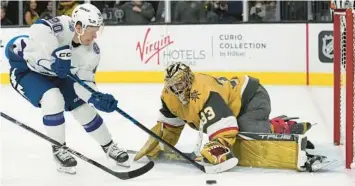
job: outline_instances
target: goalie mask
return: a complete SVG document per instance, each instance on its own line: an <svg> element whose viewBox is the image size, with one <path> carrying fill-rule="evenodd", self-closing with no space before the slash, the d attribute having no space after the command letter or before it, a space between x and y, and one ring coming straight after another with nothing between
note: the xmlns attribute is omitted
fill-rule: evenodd
<svg viewBox="0 0 355 186"><path fill-rule="evenodd" d="M185 105L189 102L190 94L191 87L194 80L194 75L189 67L183 63L179 62L175 63L168 66L165 71L165 75L164 79L166 87L179 98L180 102Z"/></svg>

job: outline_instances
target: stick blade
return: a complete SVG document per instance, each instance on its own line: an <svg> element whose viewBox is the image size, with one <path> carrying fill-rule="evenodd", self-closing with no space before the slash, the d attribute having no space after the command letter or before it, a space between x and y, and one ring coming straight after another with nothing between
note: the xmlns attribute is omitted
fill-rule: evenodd
<svg viewBox="0 0 355 186"><path fill-rule="evenodd" d="M138 177L146 173L151 170L154 166L154 163L155 162L151 161L150 162L139 168L131 171L125 172L118 172L112 171L112 173L111 174L123 180L126 180Z"/></svg>

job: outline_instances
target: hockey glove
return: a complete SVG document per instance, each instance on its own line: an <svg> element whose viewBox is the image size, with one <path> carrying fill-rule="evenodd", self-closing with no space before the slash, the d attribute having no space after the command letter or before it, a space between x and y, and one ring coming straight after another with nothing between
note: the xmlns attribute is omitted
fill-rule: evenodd
<svg viewBox="0 0 355 186"><path fill-rule="evenodd" d="M52 57L53 56L55 60L53 64L51 64L51 70L60 78L66 78L69 73L70 73L71 61L71 51L68 45L55 49L52 53Z"/></svg>
<svg viewBox="0 0 355 186"><path fill-rule="evenodd" d="M177 143L182 131L184 127L184 125L178 127L167 124L160 122L159 122L150 130L153 132L173 146ZM160 147L159 142L152 137L149 137L148 141L145 144L136 155L134 159L136 161L146 155L149 157L155 157L158 153L159 151L163 150L163 151L168 149L162 147L164 147L165 146Z"/></svg>
<svg viewBox="0 0 355 186"><path fill-rule="evenodd" d="M211 164L215 165L223 162L227 160L232 157L234 157L233 154L229 148L222 143L220 138L215 138L207 143L203 148L200 153L204 158L206 160Z"/></svg>
<svg viewBox="0 0 355 186"><path fill-rule="evenodd" d="M109 94L104 94L99 92L95 92L97 93L92 94L88 101L88 103L90 103L94 105L94 107L101 111L106 112L113 112L117 107L118 102L113 96Z"/></svg>

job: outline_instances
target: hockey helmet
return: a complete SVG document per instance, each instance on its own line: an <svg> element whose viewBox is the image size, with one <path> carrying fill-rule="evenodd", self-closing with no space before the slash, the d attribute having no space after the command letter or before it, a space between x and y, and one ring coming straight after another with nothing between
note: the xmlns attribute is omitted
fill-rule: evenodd
<svg viewBox="0 0 355 186"><path fill-rule="evenodd" d="M100 29L103 25L103 18L101 13L99 9L93 5L89 3L85 3L83 4L77 5L73 11L72 16L72 20L75 27L77 24L81 24L82 29L82 33L77 33L80 35L82 35L88 26L96 27L100 27Z"/></svg>

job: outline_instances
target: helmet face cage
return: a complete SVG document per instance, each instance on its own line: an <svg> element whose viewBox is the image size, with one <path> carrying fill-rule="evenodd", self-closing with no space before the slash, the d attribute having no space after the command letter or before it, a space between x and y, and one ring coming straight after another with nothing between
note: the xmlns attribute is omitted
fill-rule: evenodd
<svg viewBox="0 0 355 186"><path fill-rule="evenodd" d="M176 95L183 104L187 104L189 101L189 96L193 81L194 77L194 76L190 68L186 65L182 63L176 63L172 65L171 65L166 69L165 74L165 83L167 87L170 91Z"/></svg>

